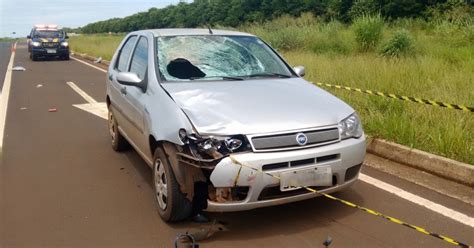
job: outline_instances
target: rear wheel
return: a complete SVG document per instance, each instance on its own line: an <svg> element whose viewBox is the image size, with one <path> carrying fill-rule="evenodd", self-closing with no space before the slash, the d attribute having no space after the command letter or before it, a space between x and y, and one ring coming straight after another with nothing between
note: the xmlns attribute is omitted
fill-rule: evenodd
<svg viewBox="0 0 474 248"><path fill-rule="evenodd" d="M127 141L122 135L118 129L118 124L109 105L108 112L108 123L109 133L111 137L111 143L113 150L118 151L122 151L126 150L129 146L129 145Z"/></svg>
<svg viewBox="0 0 474 248"><path fill-rule="evenodd" d="M37 61L38 59L38 58L32 51L30 54L30 59L33 61Z"/></svg>
<svg viewBox="0 0 474 248"><path fill-rule="evenodd" d="M153 176L153 183L155 195L158 205L159 216L166 222L175 222L189 218L192 212L192 204L180 190L169 161L163 149L161 148L157 148L154 153Z"/></svg>

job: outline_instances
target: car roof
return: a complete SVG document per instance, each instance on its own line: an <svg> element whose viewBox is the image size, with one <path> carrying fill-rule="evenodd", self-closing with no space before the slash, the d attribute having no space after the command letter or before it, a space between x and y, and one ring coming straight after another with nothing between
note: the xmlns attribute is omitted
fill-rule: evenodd
<svg viewBox="0 0 474 248"><path fill-rule="evenodd" d="M196 35L219 35L240 36L254 36L254 35L246 33L235 31L212 29L212 34L209 31L209 29L188 29L183 28L179 29L163 29L143 30L146 31L150 31L155 37L166 36L177 36Z"/></svg>

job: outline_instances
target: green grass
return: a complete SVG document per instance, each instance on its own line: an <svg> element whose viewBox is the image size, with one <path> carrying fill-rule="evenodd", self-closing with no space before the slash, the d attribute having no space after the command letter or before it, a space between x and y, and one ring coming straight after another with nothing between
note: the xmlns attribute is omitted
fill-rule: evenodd
<svg viewBox="0 0 474 248"><path fill-rule="evenodd" d="M87 54L98 57L101 57L106 60L110 60L112 57L117 47L123 39L123 35L88 35L86 36L82 35L80 36L76 36L70 37L69 44L70 42L70 48L74 51Z"/></svg>
<svg viewBox="0 0 474 248"><path fill-rule="evenodd" d="M421 20L401 20L391 23L383 23L383 33L380 41L367 51L361 50L354 27L335 22L326 23L307 14L299 18L283 17L267 23L246 25L238 29L260 36L274 47L293 65L305 65L307 74L306 79L310 81L344 85L366 89L466 105L474 107L474 22L465 22L462 26L444 22L432 23ZM474 164L474 114L460 111L390 99L337 89L326 89L341 98L355 108L362 118L366 133L411 147L468 163ZM123 36L92 35L88 36L71 37L70 43L73 50L110 59ZM401 56L380 56L380 52L399 30L404 30L411 40L410 49Z"/></svg>
<svg viewBox="0 0 474 248"><path fill-rule="evenodd" d="M322 82L343 85L429 99L441 100L450 103L463 103L470 106L474 106L474 77L472 67L455 65L435 58L425 57L390 59L382 58L374 54L341 55L337 56L300 51L289 51L282 54L292 65L306 65L307 73L306 79L313 82ZM474 115L470 113L390 99L337 89L326 89L341 98L355 108L362 118L366 133L398 143L469 163L474 165Z"/></svg>

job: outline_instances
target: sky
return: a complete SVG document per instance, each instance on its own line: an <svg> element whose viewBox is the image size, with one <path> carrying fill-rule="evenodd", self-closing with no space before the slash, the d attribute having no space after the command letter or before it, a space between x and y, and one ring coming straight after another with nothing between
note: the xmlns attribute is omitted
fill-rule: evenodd
<svg viewBox="0 0 474 248"><path fill-rule="evenodd" d="M48 0L0 0L0 37L25 37L30 31L34 24L56 24L62 27L76 27L83 26L89 23L116 17L124 17L138 12L145 11L153 7L161 8L171 4L176 4L180 0ZM16 31L16 35L11 34Z"/></svg>

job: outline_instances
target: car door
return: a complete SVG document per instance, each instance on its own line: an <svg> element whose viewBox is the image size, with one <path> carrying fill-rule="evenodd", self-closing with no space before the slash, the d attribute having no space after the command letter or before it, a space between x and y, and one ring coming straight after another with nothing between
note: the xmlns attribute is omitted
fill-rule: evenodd
<svg viewBox="0 0 474 248"><path fill-rule="evenodd" d="M146 152L148 145L148 138L144 129L144 121L145 109L144 105L146 94L147 75L148 67L148 41L146 36L139 36L136 46L132 54L128 71L136 74L142 80L142 84L145 87L127 86L122 86L123 88L121 92L124 99L123 111L125 112L130 123L130 129L128 134L136 147L142 152Z"/></svg>
<svg viewBox="0 0 474 248"><path fill-rule="evenodd" d="M136 35L129 37L123 44L117 56L117 59L115 60L113 70L109 70L108 78L110 83L110 88L109 95L111 102L111 107L115 117L119 125L121 131L128 139L132 139L129 134L132 133L133 127L130 120L129 114L125 110L127 105L127 101L125 98L126 86L122 85L117 81L117 77L118 73L123 72L127 72L129 69L130 59L138 38Z"/></svg>

